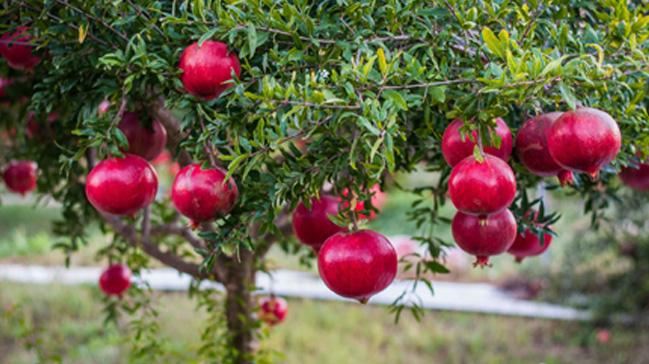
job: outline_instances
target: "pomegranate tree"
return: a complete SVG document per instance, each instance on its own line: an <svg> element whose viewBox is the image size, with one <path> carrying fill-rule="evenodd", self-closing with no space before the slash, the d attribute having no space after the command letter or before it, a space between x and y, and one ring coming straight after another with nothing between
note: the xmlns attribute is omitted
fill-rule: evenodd
<svg viewBox="0 0 649 364"><path fill-rule="evenodd" d="M455 241L461 249L470 254L476 256L476 261L474 265L481 266L485 266L489 265L489 257L501 254L507 251L512 245L516 237L517 229L517 224L514 216L510 210L506 209L499 212L483 217L479 217L458 211L452 221L452 233Z"/></svg>
<svg viewBox="0 0 649 364"><path fill-rule="evenodd" d="M563 113L551 126L548 133L548 149L552 157L559 165L568 170L587 173L595 179L602 167L612 161L618 153L621 147L621 135L618 125L608 113L592 108L583 108Z"/></svg>
<svg viewBox="0 0 649 364"><path fill-rule="evenodd" d="M113 296L121 296L127 291L131 284L131 270L125 264L112 264L102 272L99 281L99 286L106 295Z"/></svg>
<svg viewBox="0 0 649 364"><path fill-rule="evenodd" d="M4 169L3 178L5 183L9 191L23 195L23 196L36 189L37 173L37 166L35 162L26 160L19 160L17 161L13 161Z"/></svg>
<svg viewBox="0 0 649 364"><path fill-rule="evenodd" d="M150 161L154 159L164 150L167 140L167 132L163 125L158 120L152 120L151 125L147 126L143 125L140 120L137 113L133 112L125 112L118 127L124 134L128 141L128 153L138 155Z"/></svg>
<svg viewBox="0 0 649 364"><path fill-rule="evenodd" d="M328 238L321 248L318 254L318 270L321 278L330 289L341 296L357 300L362 303L366 303L374 295L386 288L395 278L397 271L397 254L391 243L382 235L371 230L362 230L350 232L340 232Z"/></svg>
<svg viewBox="0 0 649 364"><path fill-rule="evenodd" d="M95 166L87 176L85 190L89 202L100 212L118 215L131 215L151 204L156 196L158 185L157 174L151 165L141 157L130 154L122 158L115 157L104 160Z"/></svg>
<svg viewBox="0 0 649 364"><path fill-rule="evenodd" d="M269 325L273 326L278 324L284 321L288 312L288 304L285 299L272 295L267 297L263 297L259 302L259 318L264 322Z"/></svg>
<svg viewBox="0 0 649 364"><path fill-rule="evenodd" d="M445 130L442 139L442 153L447 163L452 167L457 164L465 158L472 155L477 142L478 136L477 131L473 131L468 135L462 135L459 130L465 123L460 119L454 119ZM500 147L490 146L484 146L484 152L493 155L506 161L510 158L512 151L512 135L510 130L506 123L500 118L496 118L495 134L499 139Z"/></svg>
<svg viewBox="0 0 649 364"><path fill-rule="evenodd" d="M179 67L182 71L181 79L186 91L195 96L206 99L213 99L217 97L228 88L232 86L231 80L233 74L239 77L240 73L240 66L238 58L235 53L230 52L227 45L221 42L208 40L199 45L198 42L192 44L183 51L180 60Z"/></svg>

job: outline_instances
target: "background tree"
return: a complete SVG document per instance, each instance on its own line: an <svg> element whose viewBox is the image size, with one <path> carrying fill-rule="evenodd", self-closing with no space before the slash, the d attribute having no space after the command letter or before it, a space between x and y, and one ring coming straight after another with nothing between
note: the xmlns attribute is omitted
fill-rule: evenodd
<svg viewBox="0 0 649 364"><path fill-rule="evenodd" d="M290 213L300 201L308 203L330 182L331 193L347 200L335 222L355 229L360 220L358 215L371 213L369 187L389 183L391 174L423 167L440 173L428 186L412 191L421 195L409 215L420 227L414 233L430 254L409 265L420 276L444 272L442 249L452 243L436 238L435 229L447 229L448 221L437 214L444 202L450 170L441 153L441 134L453 117L465 120L462 132L477 131L484 146L497 146L503 141L493 133L496 117L502 117L514 132L532 115L586 105L608 112L621 127L622 151L595 179L579 174L570 190L583 196L596 225L618 186L615 172L649 150L647 100L649 6L621 0L581 1L320 1L58 1L6 1L0 8L2 32L17 36L2 38L2 45L33 45L36 59L27 57L28 67L17 67L7 55L0 71L12 83L4 88L1 127L5 132L0 163L26 158L38 162L38 196L49 196L63 205L63 218L53 229L62 238L55 246L70 255L86 241L85 227L96 221L115 239L99 253L109 262L124 262L137 274L154 259L195 278L190 292L214 314L204 333L205 355L226 362L247 362L264 358L255 346L258 330L252 293L255 273L265 269L265 255L273 243L310 261L316 254L290 239ZM126 218L99 212L88 203L84 191L89 169L110 156L120 156L129 143L118 127L126 112L137 112L141 120L158 120L168 132L167 146L182 167L195 160L207 167L223 166L238 185L238 200L230 212L192 230L171 204L168 196L160 196L152 205ZM194 42L223 41L240 60L240 74L219 97L209 100L190 95L181 84L180 53ZM122 310L134 315L134 356L155 356L155 308L147 303L147 288L133 287L123 299L109 298L106 302L110 318ZM538 202L527 197L527 190L542 181L513 160L519 195L512 208L521 227L531 223L525 214ZM223 299L215 299L216 292L197 289L202 280L221 282L226 291ZM393 306L398 314L407 302L404 296ZM541 221L549 222L556 217L541 210ZM348 207L363 200L363 211ZM556 188L555 182L547 179L548 188Z"/></svg>

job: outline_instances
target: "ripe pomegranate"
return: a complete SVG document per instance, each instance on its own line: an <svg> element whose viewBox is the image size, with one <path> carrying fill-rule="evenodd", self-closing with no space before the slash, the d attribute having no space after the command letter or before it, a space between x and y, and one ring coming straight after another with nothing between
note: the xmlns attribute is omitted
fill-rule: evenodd
<svg viewBox="0 0 649 364"><path fill-rule="evenodd" d="M603 111L591 108L580 108L574 111L564 112L552 125L548 133L548 147L551 156L559 165L568 170L587 173L596 178L600 169L615 158L621 147L621 135L617 124L610 115Z"/></svg>
<svg viewBox="0 0 649 364"><path fill-rule="evenodd" d="M200 164L190 164L181 169L175 178L172 188L172 201L178 211L192 220L192 224L196 225L201 222L209 221L219 215L225 214L231 210L234 206L238 197L238 191L236 183L231 179L224 183L227 172L219 168L215 169L202 169Z"/></svg>
<svg viewBox="0 0 649 364"><path fill-rule="evenodd" d="M337 215L339 211L339 207L340 199L329 195L321 195L319 199L315 198L311 199L311 207L309 210L303 203L299 203L292 215L292 223L294 232L299 241L304 244L310 246L317 252L325 241L331 236L339 232L345 231L345 228L337 225L329 219L329 215Z"/></svg>
<svg viewBox="0 0 649 364"><path fill-rule="evenodd" d="M450 198L457 209L467 214L480 215L485 215L501 211L506 208L513 202L516 192L516 181L513 171L505 161L486 153L482 162L476 160L474 156L467 157L454 167L448 180L448 190Z"/></svg>
<svg viewBox="0 0 649 364"><path fill-rule="evenodd" d="M87 177L86 186L86 195L91 204L99 211L117 215L131 215L153 202L158 188L157 174L151 165L144 159L136 155L126 154L125 158L110 158L102 161L93 168Z"/></svg>
<svg viewBox="0 0 649 364"><path fill-rule="evenodd" d="M455 119L446 129L442 137L442 153L447 163L452 167L457 164L465 158L472 154L478 137L477 131L472 131L471 138L463 137L459 130L464 124L461 119ZM485 146L484 149L485 152L507 161L511 155L512 149L512 135L510 130L502 118L496 118L495 134L501 138L501 143L500 148Z"/></svg>
<svg viewBox="0 0 649 364"><path fill-rule="evenodd" d="M232 79L231 75L233 70L237 77L240 75L240 64L236 54L229 52L226 44L221 42L206 40L200 47L196 41L185 49L181 55L179 67L183 71L181 80L187 92L195 96L209 100L217 97L228 88L233 84L226 82Z"/></svg>
<svg viewBox="0 0 649 364"><path fill-rule="evenodd" d="M107 295L121 296L131 285L131 272L127 265L121 264L112 264L102 272L99 281L99 285L102 291Z"/></svg>
<svg viewBox="0 0 649 364"><path fill-rule="evenodd" d="M138 155L150 161L154 159L164 150L167 140L167 132L163 125L158 120L153 120L150 126L145 126L141 124L137 113L133 112L125 112L121 121L118 127L123 132L127 139L129 145L128 152L134 154Z"/></svg>
<svg viewBox="0 0 649 364"><path fill-rule="evenodd" d="M507 252L516 257L516 262L522 262L524 258L536 256L540 255L547 250L551 243L553 237L549 234L544 234L543 243L539 241L538 235L528 229L527 229L522 233L518 233L514 242Z"/></svg>
<svg viewBox="0 0 649 364"><path fill-rule="evenodd" d="M538 176L544 177L555 176L559 178L562 185L572 182L572 173L563 169L561 166L556 163L549 153L547 137L550 128L556 119L557 119L563 114L560 112L552 112L537 116L525 122L518 132L516 140L516 149L517 155L520 161L529 171Z"/></svg>
<svg viewBox="0 0 649 364"><path fill-rule="evenodd" d="M517 225L514 216L510 211L506 209L483 218L471 215L458 211L452 221L452 232L454 239L459 247L466 252L476 256L476 261L473 266L485 266L489 265L489 257L503 253L509 249L515 240L517 231Z"/></svg>
<svg viewBox="0 0 649 364"><path fill-rule="evenodd" d="M6 60L9 66L18 70L31 70L40 62L40 58L33 55L32 37L28 34L29 28L24 26L20 26L13 32L7 32L0 37L0 53Z"/></svg>
<svg viewBox="0 0 649 364"><path fill-rule="evenodd" d="M644 191L649 190L649 164L644 163L640 163L637 168L631 167L623 167L619 175L623 183L633 189L640 191Z"/></svg>
<svg viewBox="0 0 649 364"><path fill-rule="evenodd" d="M372 296L386 288L395 279L398 263L397 254L391 243L382 235L371 230L361 230L353 232L340 232L328 238L322 246L318 255L318 268L320 276L324 282L332 291L344 297L355 299L362 303L366 303Z"/></svg>
<svg viewBox="0 0 649 364"><path fill-rule="evenodd" d="M9 191L23 195L23 196L32 191L36 188L37 170L37 165L34 161L24 160L20 160L18 161L13 161L8 165L4 171L3 176L4 181Z"/></svg>
<svg viewBox="0 0 649 364"><path fill-rule="evenodd" d="M287 314L288 310L288 306L287 302L283 298L272 296L268 297L265 297L260 300L259 307L259 318L264 322L269 325L273 326L282 322L285 318Z"/></svg>

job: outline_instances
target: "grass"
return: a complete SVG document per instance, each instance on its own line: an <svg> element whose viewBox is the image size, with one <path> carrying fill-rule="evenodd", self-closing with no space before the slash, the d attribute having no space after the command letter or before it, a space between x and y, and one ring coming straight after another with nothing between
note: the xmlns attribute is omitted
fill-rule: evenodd
<svg viewBox="0 0 649 364"><path fill-rule="evenodd" d="M385 307L301 300L290 300L287 321L272 329L269 337L261 344L284 353L278 362L290 364L307 363L531 363L619 363L641 362L648 355L649 334L621 328L612 328L612 340L606 344L599 344L591 327L576 323L440 312L429 312L420 323L407 315L396 325ZM54 286L47 289L37 286L0 283L0 344L0 362L10 364L42 362L85 363L126 363L129 349L125 323L118 328L114 325L103 326L102 297L96 288ZM199 336L206 317L204 312L195 310L194 303L181 294L159 294L156 299L160 312L160 336L166 356L160 361L194 363L201 362L195 356L199 343Z"/></svg>

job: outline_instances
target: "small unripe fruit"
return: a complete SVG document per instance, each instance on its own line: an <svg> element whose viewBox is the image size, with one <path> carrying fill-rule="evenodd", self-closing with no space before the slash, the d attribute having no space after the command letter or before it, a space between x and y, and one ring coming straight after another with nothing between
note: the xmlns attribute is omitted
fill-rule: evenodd
<svg viewBox="0 0 649 364"><path fill-rule="evenodd" d="M131 271L126 265L120 264L113 264L103 271L99 280L99 285L101 289L106 295L121 296L131 286Z"/></svg>
<svg viewBox="0 0 649 364"><path fill-rule="evenodd" d="M20 160L18 161L13 161L8 165L4 171L3 176L4 181L9 191L23 195L23 196L32 191L36 188L37 172L37 166L35 162L26 160Z"/></svg>
<svg viewBox="0 0 649 364"><path fill-rule="evenodd" d="M208 100L218 97L223 91L232 86L231 80L233 71L237 78L240 74L240 65L237 56L233 53L229 52L227 45L221 42L206 40L200 47L196 41L184 50L181 56L179 66L182 71L181 80L187 92L195 96Z"/></svg>

